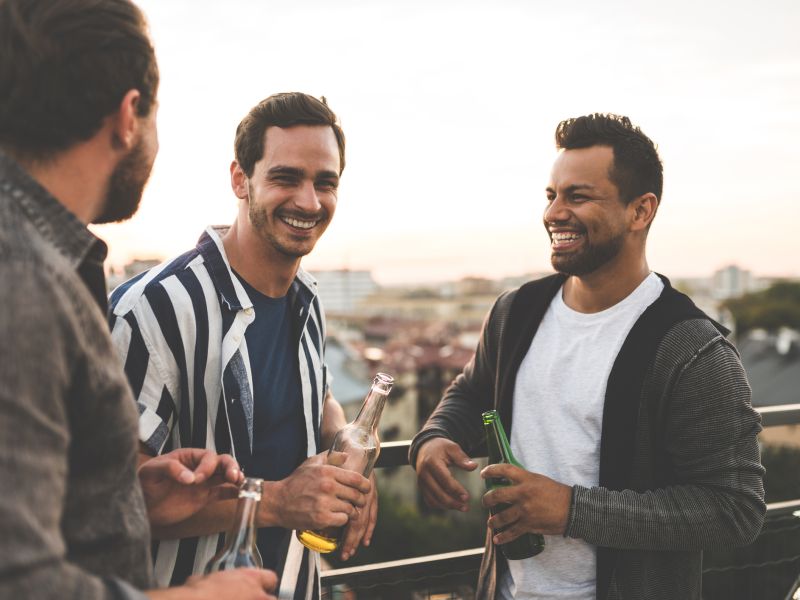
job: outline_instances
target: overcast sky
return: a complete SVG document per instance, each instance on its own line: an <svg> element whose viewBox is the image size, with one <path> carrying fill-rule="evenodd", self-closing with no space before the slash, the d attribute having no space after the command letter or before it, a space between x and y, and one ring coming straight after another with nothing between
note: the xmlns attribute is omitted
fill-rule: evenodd
<svg viewBox="0 0 800 600"><path fill-rule="evenodd" d="M207 223L230 223L236 207L228 176L235 127L252 105L274 92L302 91L325 97L342 122L347 139L347 161L334 222L304 264L306 268L370 268L382 283L442 280L468 275L501 276L549 269L547 238L541 223L545 188L554 156L553 131L561 119L597 111L627 114L658 144L665 167L665 196L650 235L650 267L670 276L702 276L732 262L763 275L800 275L800 196L796 175L800 161L800 8L798 0L629 2L437 1L357 1L283 2L232 0L141 0L152 29L161 71L159 126L161 149L139 213L125 224L94 228L111 246L111 261L118 265L134 257L167 257L191 248Z"/></svg>

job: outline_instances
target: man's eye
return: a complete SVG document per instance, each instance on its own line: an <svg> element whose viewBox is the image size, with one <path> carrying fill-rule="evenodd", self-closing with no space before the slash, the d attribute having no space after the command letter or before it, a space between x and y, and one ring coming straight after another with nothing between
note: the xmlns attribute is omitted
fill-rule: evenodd
<svg viewBox="0 0 800 600"><path fill-rule="evenodd" d="M337 190L337 183L330 181L321 181L316 183L316 187L319 189L328 191Z"/></svg>

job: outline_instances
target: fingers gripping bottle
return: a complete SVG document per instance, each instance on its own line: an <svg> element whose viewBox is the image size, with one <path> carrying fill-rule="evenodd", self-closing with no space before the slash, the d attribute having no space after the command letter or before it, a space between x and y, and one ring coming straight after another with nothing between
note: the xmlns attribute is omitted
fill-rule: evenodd
<svg viewBox="0 0 800 600"><path fill-rule="evenodd" d="M254 478L246 478L240 489L235 519L232 527L226 535L224 546L215 556L210 559L205 568L205 573L209 574L213 572L246 567L263 568L262 559L256 545L255 515L262 493L262 479Z"/></svg>
<svg viewBox="0 0 800 600"><path fill-rule="evenodd" d="M369 477L380 451L380 445L377 428L385 402L394 382L393 376L383 373L378 372L355 420L337 432L328 454L343 453L345 457L341 467L360 473L365 477ZM333 552L338 546L344 527L332 527L317 531L306 530L297 532L298 539L309 549L323 553Z"/></svg>
<svg viewBox="0 0 800 600"><path fill-rule="evenodd" d="M508 440L496 409L482 413L486 437L489 464L503 463L523 467L512 454ZM498 546L507 560L518 560L535 556L543 551L545 544L543 536L539 534L526 533L512 541ZM490 478L485 480L487 490L510 485L509 481L503 478ZM499 504L491 509L491 515L497 514L510 506L506 504ZM500 533L503 529L498 529L493 533Z"/></svg>

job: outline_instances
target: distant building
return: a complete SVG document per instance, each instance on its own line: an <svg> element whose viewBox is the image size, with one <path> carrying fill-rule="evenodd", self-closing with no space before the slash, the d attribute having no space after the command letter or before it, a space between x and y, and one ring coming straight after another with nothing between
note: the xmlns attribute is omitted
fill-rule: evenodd
<svg viewBox="0 0 800 600"><path fill-rule="evenodd" d="M755 277L751 274L749 270L742 269L735 265L730 265L716 271L712 277L711 296L717 300L722 300L739 297L748 293L756 292L765 289L768 284L764 281Z"/></svg>
<svg viewBox="0 0 800 600"><path fill-rule="evenodd" d="M360 270L339 269L337 270L310 271L310 274L317 280L320 297L327 313L336 314L353 314L357 312L363 300L376 292L378 286L372 277L371 272L366 270Z"/></svg>

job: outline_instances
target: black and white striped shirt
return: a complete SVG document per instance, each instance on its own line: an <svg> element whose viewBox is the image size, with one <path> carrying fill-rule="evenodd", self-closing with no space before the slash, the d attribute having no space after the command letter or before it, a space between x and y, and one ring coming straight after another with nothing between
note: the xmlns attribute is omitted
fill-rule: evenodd
<svg viewBox="0 0 800 600"><path fill-rule="evenodd" d="M208 227L193 250L137 276L118 287L111 295L110 324L115 345L122 359L138 405L140 440L155 454L181 447L200 447L234 454L241 464L251 456L253 440L253 379L244 330L255 318L253 304L229 266L221 238L226 229ZM306 429L307 457L318 453L322 408L327 385L323 351L325 335L324 314L316 294L316 282L300 268L289 292L290 314L295 315L295 331L299 332L297 350ZM160 586L174 585L201 571L223 541L224 533L207 536L154 543L155 576ZM308 551L290 534L282 547L281 598L310 599L319 597L319 555Z"/></svg>

